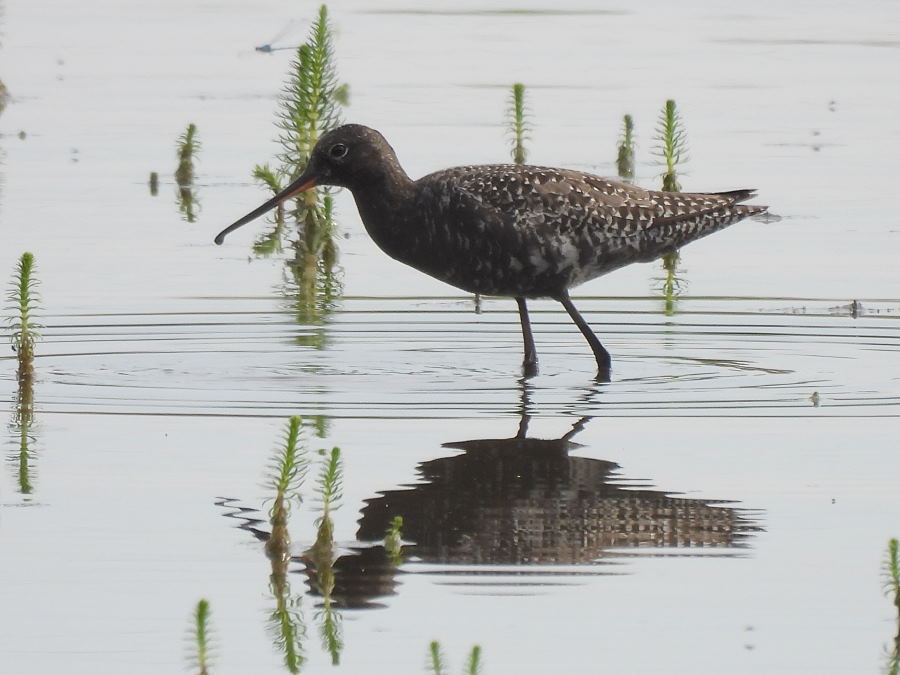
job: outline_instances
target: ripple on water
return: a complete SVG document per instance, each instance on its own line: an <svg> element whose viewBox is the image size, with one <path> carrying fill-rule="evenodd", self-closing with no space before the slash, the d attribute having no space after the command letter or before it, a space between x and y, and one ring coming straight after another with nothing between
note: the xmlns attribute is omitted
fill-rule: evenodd
<svg viewBox="0 0 900 675"><path fill-rule="evenodd" d="M280 416L288 414L324 414L341 417L475 416L505 414L518 409L521 338L513 302L489 299L479 315L468 299L424 298L347 298L323 325L298 324L290 311L279 309L272 299L257 300L265 309L229 312L228 299L205 299L202 311L151 315L116 314L47 317L39 360L38 406L47 412ZM662 314L658 300L639 298L581 298L578 305L614 356L612 382L593 382L593 359L581 336L554 302L533 302L534 327L543 373L532 380L542 411L614 415L731 415L897 415L900 401L900 325L897 300L850 303L828 300L732 298L682 299L677 315Z"/></svg>

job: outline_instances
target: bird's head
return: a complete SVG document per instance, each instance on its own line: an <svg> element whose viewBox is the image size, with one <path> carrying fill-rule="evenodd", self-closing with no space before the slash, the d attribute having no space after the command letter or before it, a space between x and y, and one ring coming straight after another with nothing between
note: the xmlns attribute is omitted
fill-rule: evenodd
<svg viewBox="0 0 900 675"><path fill-rule="evenodd" d="M318 185L346 187L352 190L368 183L377 183L386 174L400 169L394 151L381 134L373 129L362 125L348 124L329 131L319 139L312 151L309 161L299 177L272 198L231 225L217 235L214 242L221 244L227 234L292 198Z"/></svg>

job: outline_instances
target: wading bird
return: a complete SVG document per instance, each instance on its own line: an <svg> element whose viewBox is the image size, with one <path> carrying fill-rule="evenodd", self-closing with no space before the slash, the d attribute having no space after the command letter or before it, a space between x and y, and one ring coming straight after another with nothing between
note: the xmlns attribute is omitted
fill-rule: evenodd
<svg viewBox="0 0 900 675"><path fill-rule="evenodd" d="M366 230L378 246L391 257L433 277L471 293L513 297L517 302L524 343L523 373L527 376L537 373L537 356L526 304L528 298L551 298L560 302L592 348L601 380L609 377L611 356L571 302L567 289L631 263L647 262L751 215L765 212L767 207L738 204L756 194L751 189L714 193L675 193L652 191L578 171L512 164L467 166L445 169L413 181L402 168L392 147L378 131L351 123L326 133L317 143L302 174L278 194L222 231L214 240L220 245L227 234L284 202L317 185L343 186L352 192Z"/></svg>

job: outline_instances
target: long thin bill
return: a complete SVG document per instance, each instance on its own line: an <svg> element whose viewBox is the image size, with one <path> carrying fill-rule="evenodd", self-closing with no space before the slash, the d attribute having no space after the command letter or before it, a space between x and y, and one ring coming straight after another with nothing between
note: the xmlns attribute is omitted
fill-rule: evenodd
<svg viewBox="0 0 900 675"><path fill-rule="evenodd" d="M223 230L216 236L214 240L217 245L221 245L227 235L238 228L262 215L285 201L311 188L315 187L316 183L316 179L302 176L272 198L260 206L244 216Z"/></svg>

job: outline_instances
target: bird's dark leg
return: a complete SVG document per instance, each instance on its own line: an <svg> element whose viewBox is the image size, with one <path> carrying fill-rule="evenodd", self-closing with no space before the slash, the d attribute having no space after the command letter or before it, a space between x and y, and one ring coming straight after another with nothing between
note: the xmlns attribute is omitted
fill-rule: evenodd
<svg viewBox="0 0 900 675"><path fill-rule="evenodd" d="M577 310L572 303L567 291L563 291L556 299L562 304L591 347L596 359L598 367L598 378L608 382L611 363L611 358L609 353L603 346L590 327Z"/></svg>
<svg viewBox="0 0 900 675"><path fill-rule="evenodd" d="M536 350L527 309L526 301L524 297L516 297L523 336L524 346L523 373L524 377L531 377L537 374L538 370L538 364Z"/></svg>

